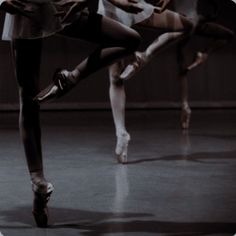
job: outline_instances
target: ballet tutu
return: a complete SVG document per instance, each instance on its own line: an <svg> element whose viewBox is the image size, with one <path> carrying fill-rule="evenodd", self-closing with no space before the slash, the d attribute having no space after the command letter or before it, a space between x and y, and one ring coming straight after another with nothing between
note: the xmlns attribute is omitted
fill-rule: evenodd
<svg viewBox="0 0 236 236"><path fill-rule="evenodd" d="M64 5L64 3L70 3L70 0L30 0L27 4L32 6L34 10L33 14L31 14L30 18L20 15L11 15L7 13L5 18L3 31L2 38L4 40L10 40L14 38L31 39L42 38L47 37L61 31L64 27L71 24L80 18L82 12L86 7L86 11L92 12L97 11L98 7L98 0L86 0L86 5L84 4L79 11L72 15L65 22L62 15L60 18L57 14L60 12L65 12L65 16L70 9L70 5ZM81 0L77 0L78 4Z"/></svg>
<svg viewBox="0 0 236 236"><path fill-rule="evenodd" d="M143 21L146 19L147 19L153 14L154 10L154 6L145 2L144 0L140 0L139 3L141 3L143 5L144 9L143 11L137 14L128 13L112 4L109 1L105 0L100 0L99 2L98 13L102 15L106 16L115 20L119 22L128 26L131 26L138 23Z"/></svg>

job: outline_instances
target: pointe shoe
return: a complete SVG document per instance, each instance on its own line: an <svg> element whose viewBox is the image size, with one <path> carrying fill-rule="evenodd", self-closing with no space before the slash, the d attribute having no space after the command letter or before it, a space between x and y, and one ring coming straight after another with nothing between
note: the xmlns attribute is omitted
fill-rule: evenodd
<svg viewBox="0 0 236 236"><path fill-rule="evenodd" d="M120 79L127 80L131 78L135 74L147 63L147 59L146 58L145 53L139 52L135 52L134 56L135 56L134 60L131 64L127 65L123 71L120 76Z"/></svg>
<svg viewBox="0 0 236 236"><path fill-rule="evenodd" d="M208 55L207 53L203 53L199 51L199 53L198 51L196 57L194 61L191 65L187 67L188 72L189 71L201 64L205 62L207 60L208 56Z"/></svg>
<svg viewBox="0 0 236 236"><path fill-rule="evenodd" d="M117 160L118 163L123 164L127 163L127 158L128 146L130 139L130 135L128 133L124 133L124 134L117 135L117 142L115 152Z"/></svg>
<svg viewBox="0 0 236 236"><path fill-rule="evenodd" d="M76 84L72 82L73 80L73 78L72 73L66 70L60 70L58 69L54 74L52 83L39 93L39 94L33 99L39 103L41 103L61 97L71 90L75 85Z"/></svg>
<svg viewBox="0 0 236 236"><path fill-rule="evenodd" d="M181 125L182 129L186 129L185 130L189 128L191 115L191 109L188 107L184 107L183 109L182 107L181 120Z"/></svg>
<svg viewBox="0 0 236 236"><path fill-rule="evenodd" d="M44 185L39 186L35 184L32 183L32 189L34 193L34 196L32 213L34 217L37 227L45 228L48 227L48 209L47 204L54 189L52 184L51 183L47 183L47 184L43 186Z"/></svg>

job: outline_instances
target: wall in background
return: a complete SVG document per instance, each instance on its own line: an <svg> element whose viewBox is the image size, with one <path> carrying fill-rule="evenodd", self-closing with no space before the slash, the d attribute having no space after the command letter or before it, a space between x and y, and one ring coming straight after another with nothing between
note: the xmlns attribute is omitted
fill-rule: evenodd
<svg viewBox="0 0 236 236"><path fill-rule="evenodd" d="M180 94L179 87L179 81L177 75L176 50L176 46L172 46L157 57L136 76L131 80L126 82L126 86L128 107L141 107L145 108L160 107L175 107L179 105ZM203 65L193 71L189 74L189 83L190 99L193 105L198 106L210 107L215 106L236 106L236 92L235 94L236 82L235 78L236 70L236 40L231 44L211 55L208 61ZM81 41L55 36L44 40L43 46L41 72L41 86L44 87L50 80L55 69L59 67L71 69L94 49L95 45ZM108 94L109 82L106 68L82 82L69 94L65 97L55 102L43 106L43 108L75 109L84 108L105 108L109 107L109 99ZM1 73L0 86L0 110L18 109L18 100L17 85L14 76L14 72L9 42L0 41L0 69ZM186 50L189 63L193 59L195 51L211 41L196 37L195 36L191 43ZM145 39L142 44L141 48L154 39L158 33L151 30L140 29ZM3 15L1 12L0 21L1 30L2 29L3 19Z"/></svg>

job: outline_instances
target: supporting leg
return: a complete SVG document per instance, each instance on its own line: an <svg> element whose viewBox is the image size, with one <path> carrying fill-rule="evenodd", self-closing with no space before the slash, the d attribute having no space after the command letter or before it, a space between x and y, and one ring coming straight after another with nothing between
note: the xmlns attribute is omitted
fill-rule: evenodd
<svg viewBox="0 0 236 236"><path fill-rule="evenodd" d="M188 76L188 71L184 69L184 62L185 62L184 58L184 54L183 52L184 48L188 42L189 40L189 38L187 38L178 44L177 51L177 63L179 72L178 74L180 83L181 99L181 116L180 120L182 129L187 130L185 129L189 129L190 122L191 116L191 109L189 104L188 87L188 79L187 74Z"/></svg>
<svg viewBox="0 0 236 236"><path fill-rule="evenodd" d="M115 152L117 159L118 163L122 163L123 164L127 162L128 150L128 145L130 140L130 136L126 129L125 124L125 104L126 98L124 84L123 80L120 79L119 76L120 73L123 68L122 62L119 62L109 67L110 88L109 91L113 117L116 131L117 141Z"/></svg>
<svg viewBox="0 0 236 236"><path fill-rule="evenodd" d="M181 88L181 125L182 129L189 129L190 122L191 116L191 109L189 105L188 90L188 81L187 74L181 74L179 80L180 78Z"/></svg>
<svg viewBox="0 0 236 236"><path fill-rule="evenodd" d="M20 114L19 121L20 131L24 147L28 167L31 179L34 195L33 212L36 222L39 227L47 227L47 204L49 197L53 190L52 184L47 182L44 176L42 156L41 139L41 133L39 117L39 105L32 100L39 90L39 75L41 51L41 40L13 40L13 51L15 60L16 76L19 85L20 105Z"/></svg>

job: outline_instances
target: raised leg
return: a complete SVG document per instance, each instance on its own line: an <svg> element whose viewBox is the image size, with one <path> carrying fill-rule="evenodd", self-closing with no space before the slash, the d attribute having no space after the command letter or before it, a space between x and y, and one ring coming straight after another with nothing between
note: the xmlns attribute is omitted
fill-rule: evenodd
<svg viewBox="0 0 236 236"><path fill-rule="evenodd" d="M118 163L122 163L123 164L127 162L128 152L128 145L130 140L130 136L126 129L125 124L125 105L126 97L125 93L124 82L119 77L120 73L123 68L123 64L122 61L117 63L116 63L109 67L110 88L109 91L113 117L116 131L117 142L116 145L115 152Z"/></svg>
<svg viewBox="0 0 236 236"><path fill-rule="evenodd" d="M206 61L208 57L208 55L205 51L205 53L200 51L198 51L194 60L193 63L188 66L187 69L189 71L200 65Z"/></svg>
<svg viewBox="0 0 236 236"><path fill-rule="evenodd" d="M124 70L121 75L121 79L128 79L132 77L136 73L154 57L164 49L171 45L172 43L176 43L179 40L183 38L188 34L189 34L192 28L192 23L182 16L170 10L167 10L160 14L154 12L151 17L140 23L136 26L141 26L149 28L161 29L166 31L161 35L148 46L144 52L136 52L133 62L128 65Z"/></svg>
<svg viewBox="0 0 236 236"><path fill-rule="evenodd" d="M100 69L111 64L136 50L140 41L140 37L137 32L107 17L96 14L90 14L88 15L84 14L78 21L67 27L65 29L62 33L64 35L85 40L99 44L99 46L92 54L76 66L74 70L70 72L65 70L59 72L55 74L53 82L37 96L36 100L39 102L43 102L50 99L60 97L69 91L79 82Z"/></svg>
<svg viewBox="0 0 236 236"><path fill-rule="evenodd" d="M221 48L230 42L234 37L234 32L227 28L223 26L213 22L202 22L200 21L197 26L195 32L195 34L211 39L212 39L210 43L201 51L197 52L193 62L187 67L188 72L189 71L195 68L203 63L207 60L209 55L214 52Z"/></svg>

